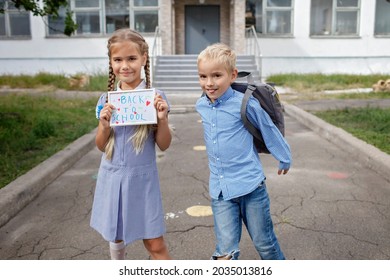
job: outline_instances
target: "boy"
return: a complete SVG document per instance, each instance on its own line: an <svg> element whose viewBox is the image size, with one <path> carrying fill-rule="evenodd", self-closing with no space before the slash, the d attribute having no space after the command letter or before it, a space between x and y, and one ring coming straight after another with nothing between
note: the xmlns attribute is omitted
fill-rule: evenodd
<svg viewBox="0 0 390 280"><path fill-rule="evenodd" d="M239 253L239 244L242 228L243 221L257 250L263 260L285 259L274 232L270 212L270 204L265 182L265 178L259 157L253 143L253 136L246 130L241 119L240 110L243 94L235 91L230 86L237 77L236 58L234 51L224 44L218 43L208 47L198 55L198 65L199 81L204 94L196 103L196 109L202 120L210 170L209 189L214 219L214 225L217 244L212 259L238 259ZM250 121L261 131L267 147L273 156L280 162L278 174L286 174L290 168L291 160L290 148L277 128L255 98L251 97L248 103L247 114Z"/></svg>

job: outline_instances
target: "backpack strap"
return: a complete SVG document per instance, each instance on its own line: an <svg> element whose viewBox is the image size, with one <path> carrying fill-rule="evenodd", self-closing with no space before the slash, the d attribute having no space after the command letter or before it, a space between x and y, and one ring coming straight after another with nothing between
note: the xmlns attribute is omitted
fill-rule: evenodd
<svg viewBox="0 0 390 280"><path fill-rule="evenodd" d="M241 111L240 109L241 114L241 118L245 127L246 127L251 134L262 142L264 142L263 138L261 134L249 121L246 114L246 110L248 102L248 101L250 97L256 89L256 87L252 85L248 84L248 86L244 94L244 95L241 106Z"/></svg>
<svg viewBox="0 0 390 280"><path fill-rule="evenodd" d="M245 78L246 76L247 80L247 83L250 84L255 84L254 79L251 72L241 71L239 73L238 71L237 78Z"/></svg>

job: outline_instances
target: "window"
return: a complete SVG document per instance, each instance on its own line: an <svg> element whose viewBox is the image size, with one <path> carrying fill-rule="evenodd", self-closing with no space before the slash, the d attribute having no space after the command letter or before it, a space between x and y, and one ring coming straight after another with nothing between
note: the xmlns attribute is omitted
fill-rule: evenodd
<svg viewBox="0 0 390 280"><path fill-rule="evenodd" d="M76 35L88 36L89 35L99 35L110 34L120 28L129 27L143 33L149 32L153 33L158 25L158 0L71 0L70 2L73 15L75 21L78 26ZM56 19L49 17L49 35L61 34L65 24L65 10L60 11L60 17Z"/></svg>
<svg viewBox="0 0 390 280"><path fill-rule="evenodd" d="M311 12L310 35L319 36L357 36L358 32L360 12L360 0L311 0Z"/></svg>
<svg viewBox="0 0 390 280"><path fill-rule="evenodd" d="M385 35L390 36L390 1L388 0L377 0L376 5L375 25L375 29L374 34L377 35Z"/></svg>
<svg viewBox="0 0 390 280"><path fill-rule="evenodd" d="M15 7L13 2L5 0L0 0L0 8L4 8L4 13L0 15L0 38L31 38L30 19L30 13L24 10L19 10Z"/></svg>
<svg viewBox="0 0 390 280"><path fill-rule="evenodd" d="M106 16L105 14L106 24L106 32L109 34L113 32L117 29L130 26L129 21L129 5L128 1L118 0L113 0L109 1L105 0L105 8Z"/></svg>
<svg viewBox="0 0 390 280"><path fill-rule="evenodd" d="M102 9L100 4L101 0L72 0L72 4L71 6L73 11L75 15L75 21L77 25L77 35L101 34L101 24L100 20L101 18L100 13Z"/></svg>
<svg viewBox="0 0 390 280"><path fill-rule="evenodd" d="M258 33L266 35L292 35L293 5L293 0L246 0L246 27L254 26L257 32Z"/></svg>

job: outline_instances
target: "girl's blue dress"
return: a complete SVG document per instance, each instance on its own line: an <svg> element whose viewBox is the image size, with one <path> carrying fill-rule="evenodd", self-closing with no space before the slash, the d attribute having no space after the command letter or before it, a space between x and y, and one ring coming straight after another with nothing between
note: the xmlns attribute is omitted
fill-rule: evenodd
<svg viewBox="0 0 390 280"><path fill-rule="evenodd" d="M150 134L145 144L143 151L136 155L132 143L129 139L134 133L135 126L118 126L114 128L115 132L115 142L113 154L111 161L106 159L106 154L103 153L99 170L92 209L91 221L90 225L102 235L104 239L108 241L123 240L126 245L136 240L143 239L150 239L162 236L165 232L164 214L163 210L156 159L155 142L154 131ZM106 94L103 94L98 101L97 108L104 105L106 98ZM166 98L163 92L157 91L165 100ZM143 81L138 88L145 88L145 84Z"/></svg>

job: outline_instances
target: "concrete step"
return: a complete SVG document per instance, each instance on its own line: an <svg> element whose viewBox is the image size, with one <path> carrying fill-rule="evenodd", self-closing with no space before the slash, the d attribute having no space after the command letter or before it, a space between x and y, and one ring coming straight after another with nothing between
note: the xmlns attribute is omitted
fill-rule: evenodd
<svg viewBox="0 0 390 280"><path fill-rule="evenodd" d="M194 93L199 94L199 98L201 96L202 92L200 86L196 87L186 87L184 86L180 87L174 86L176 87L167 87L163 88L157 85L158 86L153 85L153 87L160 89L164 91L164 93L185 93L183 94L190 93Z"/></svg>
<svg viewBox="0 0 390 280"><path fill-rule="evenodd" d="M167 56L160 56L156 58L156 63L153 80L153 86L165 91L200 91L200 87L198 78L197 63L197 55L171 55ZM251 72L255 79L259 79L259 73L256 67L255 58L252 56L245 56L237 56L237 67L239 71L244 71Z"/></svg>
<svg viewBox="0 0 390 280"><path fill-rule="evenodd" d="M197 62L197 56L189 55L175 55L173 56L158 56L156 59L156 65L167 65L165 64L172 65L170 64L177 65L175 64L194 65L196 68ZM252 56L237 56L237 62L236 60L237 65L244 64L255 64L255 58Z"/></svg>
<svg viewBox="0 0 390 280"><path fill-rule="evenodd" d="M175 76L179 75L188 76L198 76L198 72L197 69L187 69L182 70L168 69L156 69L155 75L162 76Z"/></svg>
<svg viewBox="0 0 390 280"><path fill-rule="evenodd" d="M157 88L161 88L163 91L165 88L172 87L177 87L181 88L186 87L195 88L199 88L200 90L200 86L198 81L181 81L183 80L177 81L173 81L169 80L171 81L153 81L153 85Z"/></svg>
<svg viewBox="0 0 390 280"><path fill-rule="evenodd" d="M176 80L176 78L183 79L187 79L191 80L194 79L198 79L198 73L196 72L186 72L174 71L170 71L170 73L166 72L160 72L157 76L156 74L154 80L166 80L171 78ZM260 76L259 75L258 71L249 71L253 74L251 75L255 78ZM248 69L245 70L248 71Z"/></svg>
<svg viewBox="0 0 390 280"><path fill-rule="evenodd" d="M194 81L198 82L198 76L196 75L160 75L153 80L158 82L163 81Z"/></svg>
<svg viewBox="0 0 390 280"><path fill-rule="evenodd" d="M177 69L184 70L193 70L197 71L197 65L195 64L191 64L184 63L180 64L157 64L156 67L156 72L160 71L161 70L173 70ZM239 69L252 69L256 70L256 65L252 63L237 63L236 67Z"/></svg>
<svg viewBox="0 0 390 280"><path fill-rule="evenodd" d="M197 60L185 59L180 59L178 60L157 60L156 63L158 65L192 65L196 67L197 65ZM251 65L255 64L255 62L251 60L237 60L236 64L239 65Z"/></svg>

